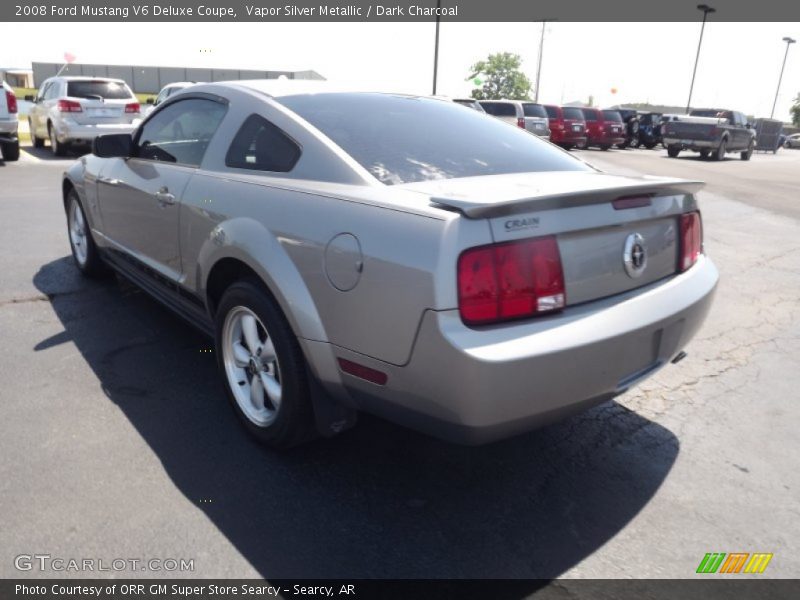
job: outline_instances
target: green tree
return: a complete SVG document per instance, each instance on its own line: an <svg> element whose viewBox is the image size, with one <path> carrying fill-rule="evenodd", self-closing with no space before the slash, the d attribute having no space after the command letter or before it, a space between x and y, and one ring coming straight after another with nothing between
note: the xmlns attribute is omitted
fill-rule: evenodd
<svg viewBox="0 0 800 600"><path fill-rule="evenodd" d="M520 71L521 59L519 55L506 52L500 53L490 54L486 60L482 60L472 65L470 75L466 80L474 80L480 76L480 87L473 90L471 94L473 98L478 100L499 99L529 100L532 85L527 76Z"/></svg>
<svg viewBox="0 0 800 600"><path fill-rule="evenodd" d="M792 124L797 127L800 127L800 92L794 100L794 103L790 110L792 120Z"/></svg>

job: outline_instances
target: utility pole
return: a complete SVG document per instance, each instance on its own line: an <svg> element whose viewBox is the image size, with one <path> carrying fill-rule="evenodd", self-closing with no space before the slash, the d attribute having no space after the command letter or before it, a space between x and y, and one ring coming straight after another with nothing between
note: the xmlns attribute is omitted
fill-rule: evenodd
<svg viewBox="0 0 800 600"><path fill-rule="evenodd" d="M540 78L541 72L543 50L545 30L547 20L542 20L542 27L540 37L540 44L539 48L537 70L535 84L534 102L538 103L539 99Z"/></svg>
<svg viewBox="0 0 800 600"><path fill-rule="evenodd" d="M775 110L780 89L783 75L790 45L797 41L788 36L783 38L783 40L786 44L786 50L781 69L776 92L775 98L772 109L770 117L772 119L774 115Z"/></svg>
<svg viewBox="0 0 800 600"><path fill-rule="evenodd" d="M434 57L433 78L432 95L436 95L437 91L438 60L439 48L439 41L440 19L439 15L441 6L441 0L437 0L437 14L436 18L435 41Z"/></svg>

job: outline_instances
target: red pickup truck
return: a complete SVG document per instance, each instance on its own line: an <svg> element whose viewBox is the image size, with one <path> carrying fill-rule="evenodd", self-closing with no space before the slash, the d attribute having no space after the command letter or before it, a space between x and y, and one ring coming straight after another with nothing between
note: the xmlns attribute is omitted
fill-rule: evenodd
<svg viewBox="0 0 800 600"><path fill-rule="evenodd" d="M597 146L602 150L607 150L617 144L623 144L625 141L625 126L619 113L614 110L602 110L594 108L582 108L581 110L586 121L587 142L586 147Z"/></svg>

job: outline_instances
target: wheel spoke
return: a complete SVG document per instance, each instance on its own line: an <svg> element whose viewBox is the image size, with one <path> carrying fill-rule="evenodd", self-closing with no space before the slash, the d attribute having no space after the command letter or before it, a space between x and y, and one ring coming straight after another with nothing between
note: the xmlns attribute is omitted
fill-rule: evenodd
<svg viewBox="0 0 800 600"><path fill-rule="evenodd" d="M244 368L249 364L250 354L241 342L238 341L233 343L233 352L235 365L240 368Z"/></svg>
<svg viewBox="0 0 800 600"><path fill-rule="evenodd" d="M271 338L267 338L267 340L263 344L259 356L263 362L267 363L275 360L276 355L274 346Z"/></svg>
<svg viewBox="0 0 800 600"><path fill-rule="evenodd" d="M264 389L274 409L277 410L281 402L281 392L282 394L281 386L274 376L266 372L262 371L260 374L260 379Z"/></svg>
<svg viewBox="0 0 800 600"><path fill-rule="evenodd" d="M246 345L249 350L251 355L257 355L261 346L261 342L259 337L256 318L249 314L242 317L241 322Z"/></svg>
<svg viewBox="0 0 800 600"><path fill-rule="evenodd" d="M258 412L265 408L264 393L264 389L261 378L257 374L252 377L250 384L250 399L253 406Z"/></svg>

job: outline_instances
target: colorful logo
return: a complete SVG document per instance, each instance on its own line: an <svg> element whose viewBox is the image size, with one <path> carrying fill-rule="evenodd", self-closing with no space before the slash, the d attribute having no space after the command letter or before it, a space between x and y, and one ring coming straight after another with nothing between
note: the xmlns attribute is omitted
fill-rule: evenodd
<svg viewBox="0 0 800 600"><path fill-rule="evenodd" d="M749 573L756 574L763 573L774 555L770 553L707 553L701 561L695 573L708 574L718 573L723 574L730 574Z"/></svg>

